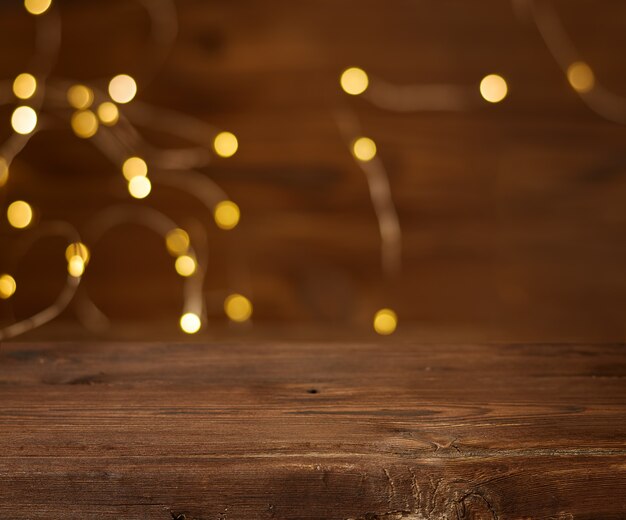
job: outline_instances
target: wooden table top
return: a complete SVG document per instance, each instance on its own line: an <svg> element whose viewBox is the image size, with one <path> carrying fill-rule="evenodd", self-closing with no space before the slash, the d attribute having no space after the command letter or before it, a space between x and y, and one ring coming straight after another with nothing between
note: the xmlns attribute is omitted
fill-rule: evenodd
<svg viewBox="0 0 626 520"><path fill-rule="evenodd" d="M15 343L0 346L0 511L2 518L57 519L172 519L333 519L626 519L626 352L623 345L428 345L380 341L376 343L287 342L192 344L140 343Z"/></svg>

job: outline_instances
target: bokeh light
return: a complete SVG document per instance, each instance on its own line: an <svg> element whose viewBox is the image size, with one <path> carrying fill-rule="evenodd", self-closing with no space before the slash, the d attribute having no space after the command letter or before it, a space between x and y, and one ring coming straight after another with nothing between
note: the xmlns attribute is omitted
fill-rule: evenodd
<svg viewBox="0 0 626 520"><path fill-rule="evenodd" d="M24 5L27 11L31 14L35 15L39 15L44 13L51 7L52 0L24 0Z"/></svg>
<svg viewBox="0 0 626 520"><path fill-rule="evenodd" d="M102 124L107 126L111 126L116 124L119 119L119 111L115 103L106 101L100 104L97 109L97 114Z"/></svg>
<svg viewBox="0 0 626 520"><path fill-rule="evenodd" d="M480 94L485 100L491 103L497 103L502 101L507 96L508 90L507 84L504 78L496 74L490 74L483 78L480 83Z"/></svg>
<svg viewBox="0 0 626 520"><path fill-rule="evenodd" d="M7 218L9 223L12 227L20 229L25 228L30 224L33 218L33 211L30 205L26 201L18 200L10 204L7 209Z"/></svg>
<svg viewBox="0 0 626 520"><path fill-rule="evenodd" d="M218 227L225 230L233 229L238 223L240 219L240 211L238 205L229 200L225 200L218 203L215 208L214 213L214 218Z"/></svg>
<svg viewBox="0 0 626 520"><path fill-rule="evenodd" d="M352 152L355 158L359 159L358 160L366 162L371 160L375 157L377 152L377 148L375 142L371 138L365 137L360 137L355 140L352 145Z"/></svg>
<svg viewBox="0 0 626 520"><path fill-rule="evenodd" d="M341 75L340 80L340 84L343 90L350 95L360 95L369 87L369 79L367 73L359 67L352 67L345 70Z"/></svg>
<svg viewBox="0 0 626 520"><path fill-rule="evenodd" d="M580 93L586 93L592 90L595 85L595 79L593 71L587 63L580 61L571 64L567 70L567 78L573 89Z"/></svg>
<svg viewBox="0 0 626 520"><path fill-rule="evenodd" d="M71 125L72 129L77 136L81 138L89 138L96 134L98 127L98 120L95 114L90 110L81 110L74 113L71 118Z"/></svg>
<svg viewBox="0 0 626 520"><path fill-rule="evenodd" d="M231 294L224 300L224 310L229 319L236 322L243 322L249 319L252 314L252 305L249 299L240 294Z"/></svg>
<svg viewBox="0 0 626 520"><path fill-rule="evenodd" d="M28 106L19 106L14 111L11 118L11 125L14 131L20 134L25 135L31 133L35 128L37 124L37 114L34 109Z"/></svg>
<svg viewBox="0 0 626 520"><path fill-rule="evenodd" d="M238 148L238 141L236 137L233 133L229 132L220 132L214 139L213 145L216 153L218 156L226 158L233 156L236 152Z"/></svg>
<svg viewBox="0 0 626 520"><path fill-rule="evenodd" d="M139 176L144 177L148 174L148 168L146 162L141 158L136 156L132 156L125 160L122 166L122 172L125 178L129 181L135 177Z"/></svg>
<svg viewBox="0 0 626 520"><path fill-rule="evenodd" d="M195 259L188 255L181 255L176 259L175 264L175 269L177 273L181 276L186 277L193 275L195 273L197 265Z"/></svg>
<svg viewBox="0 0 626 520"><path fill-rule="evenodd" d="M194 313L190 312L182 315L180 319L180 326L183 331L188 334L194 334L199 331L201 325L201 321L199 316Z"/></svg>
<svg viewBox="0 0 626 520"><path fill-rule="evenodd" d="M37 83L36 79L32 74L26 73L20 73L15 79L13 83L13 92L15 96L21 99L28 99L32 97L35 93L37 88Z"/></svg>
<svg viewBox="0 0 626 520"><path fill-rule="evenodd" d="M92 89L84 85L72 85L67 92L67 100L70 105L71 106L76 109L82 110L90 107L93 102L94 96Z"/></svg>
<svg viewBox="0 0 626 520"><path fill-rule="evenodd" d="M374 317L373 324L374 329L378 334L383 335L389 335L393 333L396 329L397 325L397 316L395 312L391 309L387 308L383 308L376 312Z"/></svg>
<svg viewBox="0 0 626 520"><path fill-rule="evenodd" d="M7 274L2 274L0 277L0 299L7 299L11 297L15 293L16 289L16 281L11 275Z"/></svg>
<svg viewBox="0 0 626 520"><path fill-rule="evenodd" d="M137 92L137 86L135 81L131 76L124 74L120 74L111 79L109 83L108 90L110 96L112 100L118 103L123 104L130 102L135 96Z"/></svg>
<svg viewBox="0 0 626 520"><path fill-rule="evenodd" d="M137 176L130 179L128 183L128 189L131 196L138 199L142 199L146 197L150 194L151 190L151 184L150 180L146 177L142 176Z"/></svg>

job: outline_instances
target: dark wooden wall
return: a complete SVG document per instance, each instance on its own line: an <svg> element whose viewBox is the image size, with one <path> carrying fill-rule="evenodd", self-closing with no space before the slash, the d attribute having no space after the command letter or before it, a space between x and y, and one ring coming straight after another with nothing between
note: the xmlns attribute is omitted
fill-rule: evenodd
<svg viewBox="0 0 626 520"><path fill-rule="evenodd" d="M212 291L224 290L230 280L254 299L256 328L243 330L246 335L262 334L263 327L286 327L294 334L321 329L369 331L371 314L380 306L396 307L402 323L398 332L434 338L624 340L626 325L626 129L593 115L570 89L533 26L518 21L509 2L492 0L471 3L448 1L219 1L179 0L180 30L178 43L153 82L140 91L139 99L181 110L231 130L240 137L240 151L232 160L216 162L203 171L221 184L244 211L237 234L211 233L213 255L207 284L213 331L225 325ZM85 284L96 301L111 315L118 330L136 322L160 325L138 329L143 337L160 331L174 336L181 299L179 282L159 239L131 226L109 236L96 247ZM0 192L3 202L23 197L38 207L42 219L66 218L79 226L98 209L127 199L119 174L88 143L74 139L69 130L40 133L15 163L11 183ZM54 74L85 81L140 69L146 58L147 19L139 5L128 1L84 2L59 0L65 23L63 54ZM467 113L389 113L340 94L337 81L339 71L353 63L394 82L477 84L483 75L497 71L509 79L510 95L506 102ZM388 171L404 234L404 269L398 280L382 281L379 259L377 227L363 175L354 164L336 128L332 112L346 102L359 114L364 131L375 139ZM626 93L626 77L622 57L626 48L626 3L581 1L556 3L566 26L604 85L618 93ZM50 301L63 280L63 243L43 243L21 262L17 275L23 280L13 306L19 317ZM0 20L0 76L11 77L20 72L32 50L32 21L17 7L2 4ZM150 200L192 228L210 219L200 206L173 191L156 190ZM1 258L8 263L16 236L2 223ZM2 318L11 319L11 309L2 302ZM11 107L3 107L0 117L7 122ZM70 311L59 322L76 323ZM8 136L8 122L0 130Z"/></svg>

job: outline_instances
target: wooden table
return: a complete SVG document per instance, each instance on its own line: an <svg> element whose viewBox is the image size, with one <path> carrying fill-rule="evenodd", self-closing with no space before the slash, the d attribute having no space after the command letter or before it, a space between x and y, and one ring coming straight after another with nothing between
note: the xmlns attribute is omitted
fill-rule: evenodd
<svg viewBox="0 0 626 520"><path fill-rule="evenodd" d="M0 346L0 511L2 519L174 519L370 519L626 519L626 352L623 345L472 345L442 346L380 341L376 344L290 343L270 342L258 344L18 343Z"/></svg>

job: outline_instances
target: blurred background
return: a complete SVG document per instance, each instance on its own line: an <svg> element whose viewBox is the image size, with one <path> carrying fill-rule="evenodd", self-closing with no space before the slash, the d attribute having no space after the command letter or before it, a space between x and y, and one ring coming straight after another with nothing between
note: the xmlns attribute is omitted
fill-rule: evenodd
<svg viewBox="0 0 626 520"><path fill-rule="evenodd" d="M77 138L69 123L71 110L56 112L50 124L45 123L10 164L8 181L0 189L0 273L11 273L18 285L14 295L0 301L0 327L25 318L52 303L67 282L66 238L40 239L22 255L20 244L44 222L66 220L82 233L90 220L109 207L121 204L155 207L188 231L192 243L207 234L209 256L203 290L203 327L194 339L237 337L376 339L371 320L378 309L388 307L398 314L398 328L391 338L427 341L624 341L626 334L626 128L591 109L569 81L543 40L527 2L488 0L478 2L398 0L288 1L175 0L179 35L160 64L148 12L140 2L57 0L53 6L62 21L62 46L49 78L101 87L121 72L137 78L137 101L183 114L237 135L238 153L227 159L216 157L197 171L216 182L241 209L240 224L229 232L215 227L211 213L191 195L154 181L149 198L132 200L119 168L87 139ZM18 339L78 339L88 337L147 339L187 339L179 327L184 291L162 237L131 221L109 231L90 247L91 257L76 298L58 318ZM580 0L549 2L584 60L607 90L626 95L626 2ZM388 277L381 268L380 235L365 175L338 126L336 114L343 109L357 117L362 133L377 142L377 157L384 166L402 232L402 269ZM477 102L461 110L391 111L341 91L340 73L352 65L366 70L373 89L377 79L394 85L456 85L476 94ZM38 17L29 14L18 0L0 4L0 76L9 87L0 109L0 143L11 138L11 116L18 102L10 96L11 81L30 66L36 51ZM224 314L223 301L231 292L245 295L254 306L251 320L235 324ZM506 79L509 94L499 104L482 101L479 92L480 79L494 72ZM177 148L188 143L156 122L140 128L143 136L156 147ZM18 231L7 223L6 208L14 200L26 200L34 209L33 223ZM85 317L84 291L111 321L106 327Z"/></svg>

